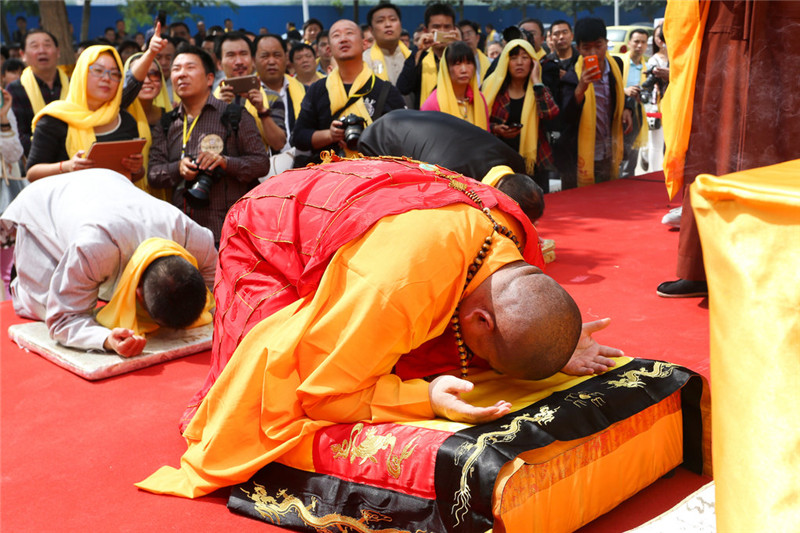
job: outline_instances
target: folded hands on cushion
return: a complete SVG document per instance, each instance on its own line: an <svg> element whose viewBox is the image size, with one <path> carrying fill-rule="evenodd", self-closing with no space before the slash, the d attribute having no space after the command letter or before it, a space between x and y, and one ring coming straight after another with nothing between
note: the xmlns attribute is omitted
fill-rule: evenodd
<svg viewBox="0 0 800 533"><path fill-rule="evenodd" d="M490 422L508 414L511 409L511 403L502 400L489 407L478 407L470 404L461 398L461 394L470 392L474 386L471 382L451 375L440 375L429 384L429 396L432 409L437 416L459 422L474 424ZM624 355L622 350L599 344L591 335L605 328L610 324L610 317L583 324L579 340L571 358L561 371L566 374L578 376L602 373L617 365L610 357L620 357Z"/></svg>

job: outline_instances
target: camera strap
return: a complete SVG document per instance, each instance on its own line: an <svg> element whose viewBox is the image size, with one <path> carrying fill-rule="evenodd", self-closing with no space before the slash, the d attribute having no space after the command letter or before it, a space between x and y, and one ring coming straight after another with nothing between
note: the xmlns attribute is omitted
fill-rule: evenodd
<svg viewBox="0 0 800 533"><path fill-rule="evenodd" d="M357 93L350 97L346 103L340 108L331 114L332 120L337 120L341 113L361 98L366 95L370 93L374 86L375 82L375 76L373 75L369 81L368 81L361 87Z"/></svg>

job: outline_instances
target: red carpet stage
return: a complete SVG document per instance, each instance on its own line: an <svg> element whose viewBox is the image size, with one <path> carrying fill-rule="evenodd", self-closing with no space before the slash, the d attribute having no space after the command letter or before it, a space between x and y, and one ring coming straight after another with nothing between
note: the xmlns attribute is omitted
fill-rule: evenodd
<svg viewBox="0 0 800 533"><path fill-rule="evenodd" d="M176 465L185 446L177 430L178 417L205 377L210 354L202 353L102 381L89 382L33 354L22 351L7 338L7 326L18 321L9 302L1 302L0 313L2 320L0 367L0 460L3 478L0 487L0 528L4 531L164 531L213 531L234 529L238 531L278 531L273 527L233 514L226 509L228 490L194 501L139 492L133 485L164 464ZM538 226L543 237L555 239L557 259L547 272L564 285L578 301L586 321L612 316L611 327L597 336L601 342L622 348L627 355L668 361L682 364L708 377L708 303L703 299L669 300L655 296L657 283L674 278L678 234L659 223L670 206L660 173L546 196L546 214ZM582 528L582 532L626 531L662 513L710 480L679 468L673 477L660 480L603 517Z"/></svg>

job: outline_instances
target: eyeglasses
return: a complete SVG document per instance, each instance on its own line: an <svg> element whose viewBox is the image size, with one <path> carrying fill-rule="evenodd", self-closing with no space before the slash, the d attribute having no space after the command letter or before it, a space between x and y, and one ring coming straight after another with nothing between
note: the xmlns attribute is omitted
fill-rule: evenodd
<svg viewBox="0 0 800 533"><path fill-rule="evenodd" d="M155 82L160 82L161 80L161 73L158 71L149 71L146 76L150 81Z"/></svg>
<svg viewBox="0 0 800 533"><path fill-rule="evenodd" d="M105 69L101 66L97 65L91 65L88 70L91 75L97 79L101 79L107 75L110 80L114 82L120 82L122 78L122 75L120 71L116 69Z"/></svg>

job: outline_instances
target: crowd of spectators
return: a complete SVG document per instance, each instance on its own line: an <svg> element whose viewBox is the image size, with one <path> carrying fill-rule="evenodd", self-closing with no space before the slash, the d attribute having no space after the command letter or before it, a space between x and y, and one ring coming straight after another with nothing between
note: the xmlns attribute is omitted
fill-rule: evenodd
<svg viewBox="0 0 800 533"><path fill-rule="evenodd" d="M546 193L554 181L566 189L632 174L642 152L649 151L651 171L661 162L658 126L658 102L667 84L669 72L662 31L657 27L653 59L646 56L648 31L634 31L626 54L609 54L605 23L597 18L579 19L574 26L561 19L547 25L530 17L502 31L467 20L458 20L450 4L432 4L426 9L423 22L403 20L402 8L386 2L370 8L364 25L341 19L328 28L312 17L299 28L290 21L283 35L270 34L265 27L235 29L230 18L215 26L198 20L194 34L184 21L168 22L166 13L159 13L149 32L129 34L122 19L94 40L77 43L77 65L58 65L59 43L47 29L28 29L22 16L13 37L20 44L3 49L2 80L7 111L2 113L3 140L20 144L19 157L9 160L16 151L4 151L3 165L13 174L33 180L96 165L86 155L93 142L146 138L143 153L121 154L119 169L137 186L175 205L214 233L216 240L228 208L245 192L274 170L320 161L326 151L350 154L357 145L357 133L394 109L406 108L447 113L471 123L496 136L524 158L527 171ZM657 82L651 90L641 90L652 73Z"/></svg>

